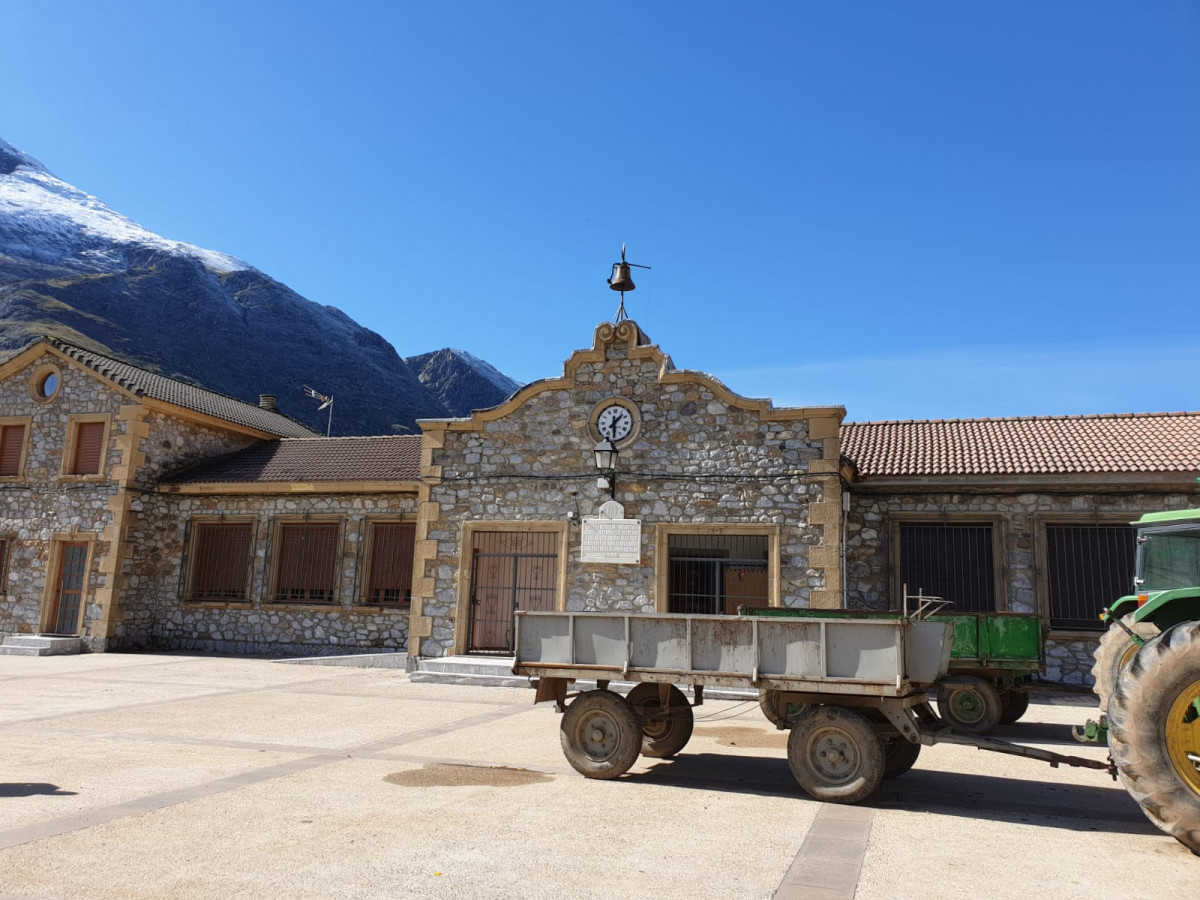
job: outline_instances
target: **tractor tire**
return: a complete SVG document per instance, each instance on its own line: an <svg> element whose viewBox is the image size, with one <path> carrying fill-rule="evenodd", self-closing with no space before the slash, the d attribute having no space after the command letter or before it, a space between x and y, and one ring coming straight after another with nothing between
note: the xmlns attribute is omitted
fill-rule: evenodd
<svg viewBox="0 0 1200 900"><path fill-rule="evenodd" d="M1108 707L1109 748L1123 785L1154 824L1200 856L1200 622L1184 622L1172 628L1144 646L1122 671Z"/></svg>
<svg viewBox="0 0 1200 900"><path fill-rule="evenodd" d="M565 756L572 767L586 777L594 779L612 779L624 774L637 760L642 742L642 729L633 708L623 696L607 690L593 690L579 695L567 708L560 723L560 741Z"/></svg>
<svg viewBox="0 0 1200 900"><path fill-rule="evenodd" d="M790 729L803 711L808 708L808 704L788 703L782 700L780 691L767 690L760 693L760 708L766 718L779 730Z"/></svg>
<svg viewBox="0 0 1200 900"><path fill-rule="evenodd" d="M804 711L796 721L788 737L787 753L789 765L796 780L804 791L817 800L836 803L857 803L875 793L883 779L885 767L883 743L869 718L853 710L831 706L814 706Z"/></svg>
<svg viewBox="0 0 1200 900"><path fill-rule="evenodd" d="M1028 692L1008 689L1001 691L1001 704L1002 708L1000 720L1000 724L1011 724L1019 720L1028 709L1030 700Z"/></svg>
<svg viewBox="0 0 1200 900"><path fill-rule="evenodd" d="M1140 646L1133 641L1125 630L1118 625L1112 623L1102 635L1094 654L1095 662L1091 671L1094 679L1093 691L1098 696L1100 712L1105 714L1121 671L1130 662ZM1149 622L1133 623L1132 614L1128 614L1121 621L1140 637L1149 640L1160 633L1158 627Z"/></svg>
<svg viewBox="0 0 1200 900"><path fill-rule="evenodd" d="M913 767L919 756L922 747L921 743L914 743L901 736L898 735L883 739L885 760L883 778L888 779L896 777L903 774Z"/></svg>
<svg viewBox="0 0 1200 900"><path fill-rule="evenodd" d="M1002 715L1001 693L989 682L976 676L955 676L939 683L937 702L941 718L954 729L971 734L986 734L998 725Z"/></svg>
<svg viewBox="0 0 1200 900"><path fill-rule="evenodd" d="M666 712L660 709L658 684L644 682L636 685L625 698L633 707L642 728L641 755L654 758L667 758L675 755L686 746L692 735L694 724L694 715L685 695L674 685L669 688Z"/></svg>

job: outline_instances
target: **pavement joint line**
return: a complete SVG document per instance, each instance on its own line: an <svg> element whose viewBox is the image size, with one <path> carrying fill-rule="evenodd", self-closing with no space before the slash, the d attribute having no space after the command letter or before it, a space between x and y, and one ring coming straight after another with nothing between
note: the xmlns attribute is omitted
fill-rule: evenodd
<svg viewBox="0 0 1200 900"><path fill-rule="evenodd" d="M143 814L237 789L293 775L351 758L357 754L374 754L391 747L403 745L473 727L528 711L523 703L519 709L514 704L510 709L494 711L337 751L316 754L198 784L170 790L83 812L75 815L53 819L0 833L0 850L112 822L120 819Z"/></svg>
<svg viewBox="0 0 1200 900"><path fill-rule="evenodd" d="M800 848L773 896L777 900L854 900L876 810L868 807L839 806L823 803L809 829Z"/></svg>
<svg viewBox="0 0 1200 900"><path fill-rule="evenodd" d="M204 658L194 657L157 660L153 662L124 665L110 669L62 671L33 673L29 674L6 674L0 675L2 681L16 680L76 679L83 676L105 671L121 671L138 670L147 668L180 665L194 662ZM56 658L63 659L74 659L79 655L64 655ZM38 658L44 660L56 660L55 656Z"/></svg>

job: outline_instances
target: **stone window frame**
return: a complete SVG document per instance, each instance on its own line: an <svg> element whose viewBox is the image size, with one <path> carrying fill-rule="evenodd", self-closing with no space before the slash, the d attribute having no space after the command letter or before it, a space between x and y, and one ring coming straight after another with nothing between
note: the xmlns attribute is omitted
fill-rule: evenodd
<svg viewBox="0 0 1200 900"><path fill-rule="evenodd" d="M260 608L274 610L301 610L330 612L341 609L345 571L347 515L341 514L287 514L273 517L270 524L270 536L265 562L267 575L265 592ZM282 545L282 534L285 526L337 524L337 536L335 542L335 570L333 582L333 595L328 602L299 601L279 601L274 599L278 583L279 566L282 561L279 552Z"/></svg>
<svg viewBox="0 0 1200 900"><path fill-rule="evenodd" d="M463 523L461 535L457 604L455 616L455 654L463 654L467 652L469 636L470 600L474 567L474 536L477 531L513 532L522 533L552 533L558 535L558 565L555 610L565 611L567 599L570 538L570 522L565 520L473 520Z"/></svg>
<svg viewBox="0 0 1200 900"><path fill-rule="evenodd" d="M95 597L96 586L93 579L99 574L92 569L96 563L96 549L100 536L94 532L57 532L50 535L49 556L40 604L39 621L39 632L54 633L56 624L53 620L55 596L61 577L62 558L61 545L65 543L87 543L87 551L84 569L84 577L80 600L80 609L78 627L81 635L84 631L87 608Z"/></svg>
<svg viewBox="0 0 1200 900"><path fill-rule="evenodd" d="M83 482L100 482L108 479L108 456L112 425L112 415L108 413L84 413L68 415L60 471L60 480ZM101 450L98 473L78 474L72 472L78 433L78 425L104 423L104 429L101 441Z"/></svg>
<svg viewBox="0 0 1200 900"><path fill-rule="evenodd" d="M711 535L768 536L768 606L773 607L782 606L781 525L774 523L660 523L655 525L655 612L660 613L669 613L669 536L674 535Z"/></svg>
<svg viewBox="0 0 1200 900"><path fill-rule="evenodd" d="M986 512L944 512L939 510L926 512L914 511L895 511L890 513L888 524L888 575L891 609L896 610L902 609L904 598L904 586L901 582L900 565L901 540L900 531L902 525L923 523L952 525L987 524L992 525L992 546L994 593L996 601L996 612L1010 611L1011 605L1007 590L1009 569L1006 552L1008 520L1003 514ZM910 591L922 588L909 585Z"/></svg>
<svg viewBox="0 0 1200 900"><path fill-rule="evenodd" d="M10 475L0 475L0 483L18 481L24 479L28 452L31 443L32 421L32 416L9 416L0 418L0 428L20 425L24 427L23 441L19 460L17 473Z"/></svg>
<svg viewBox="0 0 1200 900"><path fill-rule="evenodd" d="M378 612L383 613L396 612L407 615L411 612L412 600L412 586L410 581L409 599L396 602L372 601L366 597L373 561L373 541L375 525L382 524L404 525L413 527L413 544L414 554L412 564L411 582L416 582L416 533L417 519L413 514L395 513L365 516L361 521L361 532L362 538L354 605L368 610L373 613Z"/></svg>
<svg viewBox="0 0 1200 900"><path fill-rule="evenodd" d="M1082 640L1097 641L1103 630L1050 629L1050 611L1048 565L1049 560L1046 530L1046 525L1123 525L1130 526L1130 522L1142 513L1112 512L1039 512L1033 517L1034 535L1034 576L1037 611L1043 625L1044 632L1049 639L1073 641ZM1109 602L1115 601L1118 597L1112 597Z"/></svg>
<svg viewBox="0 0 1200 900"><path fill-rule="evenodd" d="M28 387L31 398L38 403L48 403L58 397L63 387L63 376L61 368L56 364L48 362L38 365L32 372L28 383ZM55 375L57 379L57 385L54 392L48 396L41 393L41 385L49 375Z"/></svg>
<svg viewBox="0 0 1200 900"><path fill-rule="evenodd" d="M223 609L248 608L252 606L256 556L260 533L260 524L257 516L245 514L239 515L221 515L192 516L187 521L183 556L181 563L183 576L180 580L179 599L190 608L210 608ZM200 526L217 524L250 524L251 536L247 562L244 600L190 599L196 545Z"/></svg>

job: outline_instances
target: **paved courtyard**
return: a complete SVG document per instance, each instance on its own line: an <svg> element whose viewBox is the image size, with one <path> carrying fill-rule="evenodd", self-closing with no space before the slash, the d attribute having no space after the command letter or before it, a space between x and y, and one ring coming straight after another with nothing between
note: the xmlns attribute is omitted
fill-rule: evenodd
<svg viewBox="0 0 1200 900"><path fill-rule="evenodd" d="M0 897L160 898L223 897L790 898L1155 898L1195 897L1200 860L1151 826L1121 788L1104 775L949 746L925 748L915 768L862 807L839 807L811 801L795 786L785 760L785 735L769 727L754 704L709 701L697 710L695 737L676 761L642 760L620 781L588 781L569 768L558 747L558 717L551 705L532 706L532 691L415 684L394 670L286 665L253 659L114 654L32 659L0 657ZM1000 735L1102 759L1103 751L1073 744L1068 727L1095 713L1078 698L1035 703L1026 718Z"/></svg>

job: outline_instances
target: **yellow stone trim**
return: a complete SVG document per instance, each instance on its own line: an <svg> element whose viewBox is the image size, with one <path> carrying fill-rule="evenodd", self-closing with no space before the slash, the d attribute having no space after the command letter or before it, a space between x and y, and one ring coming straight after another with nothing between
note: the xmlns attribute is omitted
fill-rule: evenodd
<svg viewBox="0 0 1200 900"><path fill-rule="evenodd" d="M414 552L412 594L409 615L409 629L408 652L410 657L420 656L420 638L429 636L432 632L432 619L424 615L424 600L432 598L435 587L435 579L429 576L427 569L428 563L437 558L437 542L428 539L430 525L440 520L441 504L431 500L431 486L422 482L417 489L417 519ZM438 444L424 435L422 451L423 458L431 452L431 447Z"/></svg>
<svg viewBox="0 0 1200 900"><path fill-rule="evenodd" d="M557 390L574 390L577 371L584 364L605 362L611 346L625 343L629 359L648 359L657 363L659 384L697 384L705 387L724 403L735 408L758 413L764 421L793 422L820 417L828 417L840 423L846 416L845 407L837 406L774 408L770 400L746 398L735 393L713 377L701 372L674 369L671 359L655 345L637 346L638 327L633 320L626 320L618 324L604 323L595 329L593 348L574 352L565 362L562 377L537 381L524 387L499 406L476 412L464 419L431 419L417 421L426 435L434 431L468 432L480 430L484 424L505 417L541 393Z"/></svg>
<svg viewBox="0 0 1200 900"><path fill-rule="evenodd" d="M79 618L76 624L76 634L82 634L83 616L89 601L89 588L92 581L91 572L95 559L96 545L99 539L95 532L62 532L52 534L48 543L49 553L46 569L46 579L42 592L39 631L46 632L54 632L57 623L53 621L54 617L55 596L61 577L61 566L62 558L61 545L65 543L84 543L88 544L84 570L84 580L81 593ZM104 589L97 586L96 593Z"/></svg>
<svg viewBox="0 0 1200 900"><path fill-rule="evenodd" d="M410 481L331 481L324 482L235 482L192 484L159 484L156 489L164 493L192 495L248 495L366 493L400 493L417 494L420 484Z"/></svg>
<svg viewBox="0 0 1200 900"><path fill-rule="evenodd" d="M91 481L100 482L109 480L108 460L112 418L109 413L68 414L60 465L59 479L66 481ZM76 447L78 424L104 423L98 472L90 474L75 474L70 472Z"/></svg>
<svg viewBox="0 0 1200 900"><path fill-rule="evenodd" d="M823 501L809 504L808 524L815 525L838 524L840 520L841 511L839 502Z"/></svg>
<svg viewBox="0 0 1200 900"><path fill-rule="evenodd" d="M819 609L841 609L841 596L840 591L826 589L824 590L815 590L810 593L810 608Z"/></svg>

